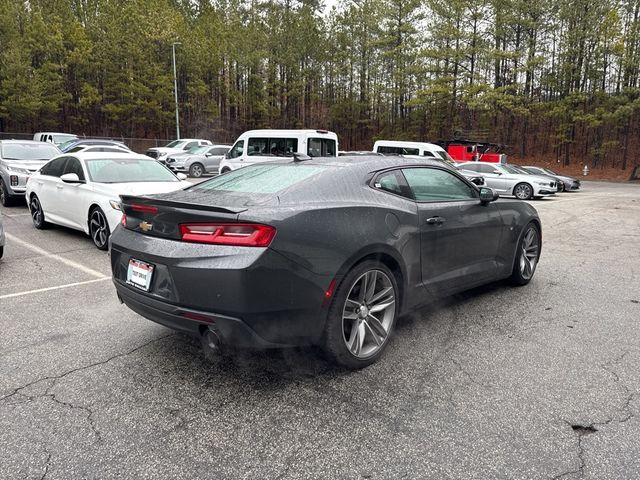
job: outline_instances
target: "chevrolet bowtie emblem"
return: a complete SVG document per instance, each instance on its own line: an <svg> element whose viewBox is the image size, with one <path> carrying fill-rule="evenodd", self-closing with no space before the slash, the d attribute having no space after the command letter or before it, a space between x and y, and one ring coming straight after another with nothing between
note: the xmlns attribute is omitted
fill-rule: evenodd
<svg viewBox="0 0 640 480"><path fill-rule="evenodd" d="M144 221L139 224L140 231L141 229L143 232L147 232L153 229L153 225L145 221Z"/></svg>

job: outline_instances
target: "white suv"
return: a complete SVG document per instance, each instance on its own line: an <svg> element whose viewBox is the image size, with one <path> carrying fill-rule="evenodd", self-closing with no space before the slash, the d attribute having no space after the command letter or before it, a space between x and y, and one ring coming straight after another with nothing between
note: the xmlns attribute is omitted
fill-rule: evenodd
<svg viewBox="0 0 640 480"><path fill-rule="evenodd" d="M191 149L191 148L199 146L212 145L212 141L201 139L179 139L169 143L163 147L158 147L150 148L146 151L146 155L159 161L164 164L166 163L166 159L168 155L172 154L185 152Z"/></svg>

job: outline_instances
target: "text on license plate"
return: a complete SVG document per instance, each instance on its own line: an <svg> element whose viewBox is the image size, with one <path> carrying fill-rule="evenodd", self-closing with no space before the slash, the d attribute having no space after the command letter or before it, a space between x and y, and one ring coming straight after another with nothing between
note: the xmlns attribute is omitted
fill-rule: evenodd
<svg viewBox="0 0 640 480"><path fill-rule="evenodd" d="M144 262L131 258L129 262L127 274L127 283L141 289L147 291L149 290L154 269L154 266Z"/></svg>

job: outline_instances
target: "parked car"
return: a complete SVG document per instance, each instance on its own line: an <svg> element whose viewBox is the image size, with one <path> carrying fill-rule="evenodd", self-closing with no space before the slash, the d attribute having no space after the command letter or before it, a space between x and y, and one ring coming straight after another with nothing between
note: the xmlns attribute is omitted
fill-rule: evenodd
<svg viewBox="0 0 640 480"><path fill-rule="evenodd" d="M514 196L521 200L526 200L534 198L539 198L555 194L557 188L555 182L547 178L533 175L525 175L507 165L493 163L477 162L466 162L458 165L463 169L479 173L485 178L485 184L495 190L499 195Z"/></svg>
<svg viewBox="0 0 640 480"><path fill-rule="evenodd" d="M90 236L98 249L107 250L110 235L122 219L119 195L126 194L144 195L167 192L184 188L191 184L178 177L164 166L146 156L132 153L82 153L64 154L53 159L41 168L39 172L30 177L27 186L26 196L34 226L38 229L45 228L49 222L86 232Z"/></svg>
<svg viewBox="0 0 640 480"><path fill-rule="evenodd" d="M3 225L2 218L0 215L0 259L2 258L4 253L5 239L5 235Z"/></svg>
<svg viewBox="0 0 640 480"><path fill-rule="evenodd" d="M55 156L61 153L55 145L45 142L26 140L1 140L0 145L0 203L4 206L11 206L16 199L24 197L28 177L35 172L48 161Z"/></svg>
<svg viewBox="0 0 640 480"><path fill-rule="evenodd" d="M76 139L64 143L60 147L63 153L73 153L81 151L86 147L113 147L123 149L128 152L132 152L123 142L101 139Z"/></svg>
<svg viewBox="0 0 640 480"><path fill-rule="evenodd" d="M33 139L35 141L40 141L45 142L52 143L58 147L66 142L78 139L77 135L65 133L53 132L38 132L34 134Z"/></svg>
<svg viewBox="0 0 640 480"><path fill-rule="evenodd" d="M475 186L458 173L434 161L409 162L400 157L356 156L262 163L233 171L177 192L150 197L122 196L123 222L112 235L111 266L118 297L134 311L154 321L174 329L200 336L206 349L215 350L220 344L264 348L318 343L339 365L359 369L376 361L386 347L398 316L437 297L508 277L516 286L528 283L534 275L542 244L540 219L531 204L515 201L492 202L499 196L489 188Z"/></svg>
<svg viewBox="0 0 640 480"><path fill-rule="evenodd" d="M525 166L521 167L532 173L537 174L542 174L551 176L558 180L555 181L561 182L562 187L562 191L570 191L579 190L581 186L581 182L577 178L569 176L561 175L557 173L550 169L541 167L531 166Z"/></svg>
<svg viewBox="0 0 640 480"><path fill-rule="evenodd" d="M173 141L163 147L156 147L150 148L146 151L146 155L159 161L164 164L166 159L170 154L174 154L189 151L192 147L212 145L212 141L201 139L179 139L174 141Z"/></svg>
<svg viewBox="0 0 640 480"><path fill-rule="evenodd" d="M81 153L79 152L88 153L102 152L117 153L133 153L130 149L124 146L116 145L79 145L68 149L63 153Z"/></svg>
<svg viewBox="0 0 640 480"><path fill-rule="evenodd" d="M374 152L386 155L401 155L410 158L418 159L422 157L433 158L439 159L453 163L454 161L448 153L440 146L436 144L424 142L403 141L385 140L379 140L374 143L373 150Z"/></svg>
<svg viewBox="0 0 640 480"><path fill-rule="evenodd" d="M563 187L563 183L554 177L550 175L546 174L541 174L533 173L522 167L518 165L510 164L510 168L516 171L525 175L533 175L546 178L547 179L554 182L556 186L556 192L562 192Z"/></svg>
<svg viewBox="0 0 640 480"><path fill-rule="evenodd" d="M236 141L231 149L220 163L220 174L257 163L278 161L285 157L293 157L295 153L316 157L336 157L338 150L338 139L335 133L324 130L252 130L243 133Z"/></svg>
<svg viewBox="0 0 640 480"><path fill-rule="evenodd" d="M169 155L166 159L166 164L173 172L186 172L189 176L197 178L201 177L204 173L218 173L220 162L231 147L230 145L213 145L211 146L201 146L195 147L186 152Z"/></svg>

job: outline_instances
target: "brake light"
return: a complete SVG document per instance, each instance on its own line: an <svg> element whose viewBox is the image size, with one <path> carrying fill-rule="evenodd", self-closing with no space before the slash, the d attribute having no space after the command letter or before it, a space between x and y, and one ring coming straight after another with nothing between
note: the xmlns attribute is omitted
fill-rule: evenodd
<svg viewBox="0 0 640 480"><path fill-rule="evenodd" d="M130 206L132 210L137 212L150 213L154 214L158 212L158 208L154 206L135 204L134 204Z"/></svg>
<svg viewBox="0 0 640 480"><path fill-rule="evenodd" d="M270 226L257 224L180 224L180 231L182 240L186 242L205 243L209 244L242 246L267 247L273 239L276 233L276 229Z"/></svg>
<svg viewBox="0 0 640 480"><path fill-rule="evenodd" d="M120 222L123 227L126 227L127 225L127 219L126 214L123 213L121 218L121 222Z"/></svg>

